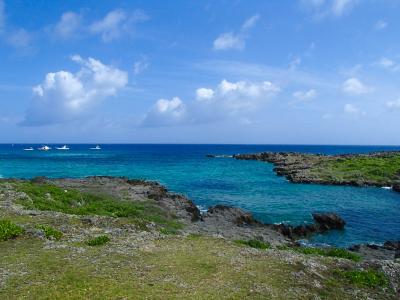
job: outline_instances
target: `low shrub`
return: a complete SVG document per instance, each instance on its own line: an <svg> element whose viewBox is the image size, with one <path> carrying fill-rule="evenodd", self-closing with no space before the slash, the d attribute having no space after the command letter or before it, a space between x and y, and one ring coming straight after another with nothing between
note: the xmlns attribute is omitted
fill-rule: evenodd
<svg viewBox="0 0 400 300"><path fill-rule="evenodd" d="M0 220L0 241L3 241L14 238L18 236L24 232L23 228L19 226L8 220Z"/></svg>
<svg viewBox="0 0 400 300"><path fill-rule="evenodd" d="M385 274L379 271L372 269L365 270L357 270L345 271L341 270L335 271L339 276L349 281L353 284L371 287L371 288L381 286L379 287L384 287L388 285L388 280Z"/></svg>
<svg viewBox="0 0 400 300"><path fill-rule="evenodd" d="M59 231L48 225L38 225L35 227L43 231L44 234L47 239L51 239L52 238L56 240L60 240L63 235L64 234L60 231Z"/></svg>
<svg viewBox="0 0 400 300"><path fill-rule="evenodd" d="M109 242L110 240L110 238L109 237L105 235L101 235L101 236L96 237L87 241L86 244L90 246L98 246L103 245Z"/></svg>

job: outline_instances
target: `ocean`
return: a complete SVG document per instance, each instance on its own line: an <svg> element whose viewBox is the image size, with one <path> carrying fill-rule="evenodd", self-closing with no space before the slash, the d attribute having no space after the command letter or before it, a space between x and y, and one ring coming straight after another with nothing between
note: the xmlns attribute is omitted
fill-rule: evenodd
<svg viewBox="0 0 400 300"><path fill-rule="evenodd" d="M205 154L222 154L251 153L265 151L289 151L332 154L339 153L359 153L382 150L400 150L400 147L382 146L326 146L304 145L189 145L113 144L101 145L102 150L88 150L95 145L70 144L70 151L52 150L47 152L22 150L30 145L36 149L42 145L2 144L0 148L0 177L31 178L36 176L61 177L80 177L97 175L122 176L158 181L172 191L183 194L191 199L202 209L218 204L224 204L242 208L253 213L258 220L268 223L286 222L294 225L312 222L311 213L315 211L335 211L347 221L345 231L336 231L314 236L309 242L316 244L326 244L344 247L359 243L381 243L388 240L400 240L400 193L380 188L366 187L330 186L307 184L291 184L283 177L275 176L272 164L254 161L243 161L230 158L207 158Z"/></svg>

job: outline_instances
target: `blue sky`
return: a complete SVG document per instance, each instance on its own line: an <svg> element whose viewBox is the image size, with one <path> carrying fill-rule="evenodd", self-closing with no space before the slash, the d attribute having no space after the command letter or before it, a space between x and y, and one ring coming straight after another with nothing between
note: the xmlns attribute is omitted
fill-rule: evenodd
<svg viewBox="0 0 400 300"><path fill-rule="evenodd" d="M0 141L6 143L70 143L74 142L101 143L216 143L353 144L400 144L400 0L386 0L192 1L57 1L0 0Z"/></svg>

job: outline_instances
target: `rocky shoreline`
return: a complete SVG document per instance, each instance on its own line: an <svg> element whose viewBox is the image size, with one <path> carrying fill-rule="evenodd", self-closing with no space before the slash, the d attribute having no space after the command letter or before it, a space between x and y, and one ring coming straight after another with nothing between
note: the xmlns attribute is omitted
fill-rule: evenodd
<svg viewBox="0 0 400 300"><path fill-rule="evenodd" d="M279 299L294 299L300 294L304 298L319 299L315 295L337 294L337 289L328 284L335 281L345 299L363 299L377 295L377 299L394 299L400 292L399 242L388 242L381 246L361 245L348 249L303 247L296 239L331 230L343 230L346 222L334 213L313 213L314 224L294 226L283 224L264 224L258 221L249 213L237 208L220 205L212 206L203 214L190 199L169 191L159 183L117 177L90 177L81 179L59 179L37 178L30 180L0 179L0 221L9 220L21 228L22 235L0 242L1 257L0 262L0 295L33 295L43 296L49 290L41 288L32 289L43 282L53 282L55 293L64 287L64 279L78 291L89 297L90 291L80 289L81 278L95 286L100 279L98 287L102 296L115 286L124 286L119 293L126 296L126 286L134 282L140 290L147 295L155 290L165 292L172 280L178 284L172 286L180 293L195 295L200 292L209 295L210 279L216 284L214 293L220 295L220 290L229 293L239 285L244 289L254 291L255 283L262 287L261 295L265 295L272 285ZM354 285L345 277L354 273L366 276L380 276L381 281L372 288ZM87 242L106 237L106 244L102 246L90 246ZM266 278L277 280L278 285L263 282ZM204 288L198 289L199 283Z"/></svg>
<svg viewBox="0 0 400 300"><path fill-rule="evenodd" d="M308 183L334 185L367 186L386 187L391 188L395 191L400 192L400 152L395 151L389 152L377 152L365 154L346 154L334 155L310 154L291 152L266 152L251 154L237 154L233 156L235 159L244 160L253 160L262 161L274 164L274 170L278 176L285 176L291 183ZM388 165L396 169L390 173L385 169Z"/></svg>
<svg viewBox="0 0 400 300"><path fill-rule="evenodd" d="M75 189L86 193L103 193L118 198L122 198L126 201L143 202L150 198L166 215L172 216L184 226L179 230L182 235L199 234L209 236L219 237L230 240L258 240L269 244L278 246L301 247L296 241L300 239L306 239L314 234L325 233L331 230L344 230L346 222L339 216L332 212L318 213L312 212L314 223L295 226L287 224L265 224L255 219L252 214L239 208L222 205L211 206L207 211L202 213L196 205L189 199L179 194L170 192L163 186L156 182L131 179L120 177L99 176L79 179L66 178L62 179L52 179L40 177L31 180L9 179L0 179L0 183L12 183L31 182L37 184L51 184L66 190ZM388 241L384 246L369 245L355 245L348 250L356 252L367 258L394 259L400 256L399 242ZM34 215L53 214L50 212L44 212L27 210L14 202L22 194L8 187L2 197L7 197L7 201L3 203L3 207L18 214L27 215ZM83 222L94 225L104 221L104 217L83 217ZM154 225L149 224L150 228Z"/></svg>

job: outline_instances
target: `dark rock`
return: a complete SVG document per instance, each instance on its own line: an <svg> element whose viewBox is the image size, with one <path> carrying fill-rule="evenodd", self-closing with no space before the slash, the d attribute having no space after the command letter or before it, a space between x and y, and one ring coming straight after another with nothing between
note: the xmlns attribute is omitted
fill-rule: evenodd
<svg viewBox="0 0 400 300"><path fill-rule="evenodd" d="M392 188L394 190L392 191L400 192L400 183L395 183Z"/></svg>
<svg viewBox="0 0 400 300"><path fill-rule="evenodd" d="M344 228L345 222L341 217L334 213L313 213L313 217L316 223L314 224L310 224L295 226L284 224L277 224L271 225L272 229L276 230L283 235L291 239L299 238L308 236L312 234L325 232L329 230L338 229L340 230Z"/></svg>
<svg viewBox="0 0 400 300"><path fill-rule="evenodd" d="M208 215L217 215L221 218L225 219L226 221L231 222L236 225L239 226L249 226L258 224L262 224L261 223L254 219L254 218L251 213L246 212L238 208L222 205L215 205L217 206L210 207L207 212Z"/></svg>
<svg viewBox="0 0 400 300"><path fill-rule="evenodd" d="M321 232L333 229L337 229L340 230L344 229L344 227L346 223L341 217L334 213L313 213L312 215L315 222L319 225L319 229Z"/></svg>
<svg viewBox="0 0 400 300"><path fill-rule="evenodd" d="M367 260L392 260L400 258L400 241L387 241L383 245L369 244L361 244L353 245L347 249L351 251L356 252L360 255Z"/></svg>
<svg viewBox="0 0 400 300"><path fill-rule="evenodd" d="M186 207L186 211L192 215L191 221L193 222L201 220L201 215L200 211L196 205L190 200L188 200L187 203Z"/></svg>

